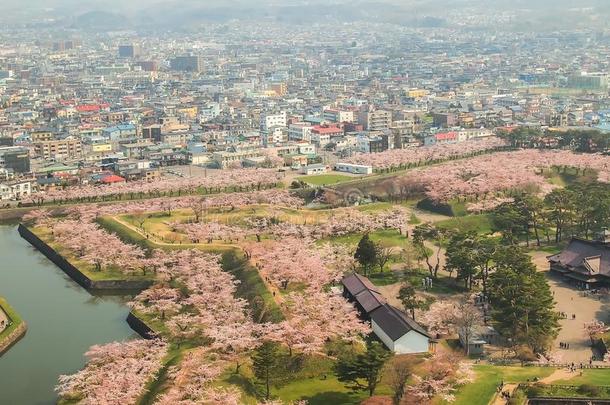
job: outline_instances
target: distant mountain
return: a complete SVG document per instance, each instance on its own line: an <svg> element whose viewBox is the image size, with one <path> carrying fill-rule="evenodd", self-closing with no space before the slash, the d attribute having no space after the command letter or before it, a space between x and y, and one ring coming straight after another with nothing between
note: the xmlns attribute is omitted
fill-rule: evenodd
<svg viewBox="0 0 610 405"><path fill-rule="evenodd" d="M71 27L87 30L117 30L130 28L131 26L129 19L122 15L115 13L103 11L90 11L76 17Z"/></svg>
<svg viewBox="0 0 610 405"><path fill-rule="evenodd" d="M487 14L510 11L516 14L513 29L559 29L581 27L603 27L610 14L610 1L606 0L498 0L232 0L122 0L22 0L18 3L3 6L0 22L15 23L44 19L54 19L61 24L86 29L110 30L123 28L154 27L169 29L184 29L193 28L205 22L225 22L232 19L247 20L269 19L295 24L330 21L349 22L362 20L380 22L388 22L412 26L436 27L445 26L450 15L455 15L457 11Z"/></svg>

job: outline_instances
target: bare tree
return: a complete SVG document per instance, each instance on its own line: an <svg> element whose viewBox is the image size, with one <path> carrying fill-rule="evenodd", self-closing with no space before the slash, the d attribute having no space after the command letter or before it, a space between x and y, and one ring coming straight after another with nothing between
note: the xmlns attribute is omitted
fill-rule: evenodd
<svg viewBox="0 0 610 405"><path fill-rule="evenodd" d="M467 301L461 301L458 305L453 322L458 332L465 347L466 354L469 354L470 343L475 334L477 329L483 324L483 318L480 310L471 303Z"/></svg>
<svg viewBox="0 0 610 405"><path fill-rule="evenodd" d="M194 198L189 201L189 207L192 210L195 217L195 222L198 223L201 221L204 211L205 211L206 203L204 198Z"/></svg>
<svg viewBox="0 0 610 405"><path fill-rule="evenodd" d="M389 366L388 380L393 392L392 400L394 404L398 405L404 395L408 380L411 377L414 365L414 361L413 358L407 357L396 357Z"/></svg>
<svg viewBox="0 0 610 405"><path fill-rule="evenodd" d="M391 247L384 247L380 244L376 244L376 260L381 272L383 272L387 263L391 258L394 253L394 249Z"/></svg>

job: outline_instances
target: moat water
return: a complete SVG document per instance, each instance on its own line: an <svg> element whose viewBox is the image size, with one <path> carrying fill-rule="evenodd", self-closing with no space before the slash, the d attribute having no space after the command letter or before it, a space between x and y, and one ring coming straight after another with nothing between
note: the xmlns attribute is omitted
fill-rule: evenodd
<svg viewBox="0 0 610 405"><path fill-rule="evenodd" d="M93 295L73 281L61 270L20 237L15 226L0 226L0 293L22 317L28 325L28 330L24 338L0 357L0 405L38 405L55 404L58 398L54 390L59 374L70 374L79 370L85 363L84 354L91 345L125 340L137 337L125 321L129 311L125 304L131 297L123 296L101 296Z"/></svg>

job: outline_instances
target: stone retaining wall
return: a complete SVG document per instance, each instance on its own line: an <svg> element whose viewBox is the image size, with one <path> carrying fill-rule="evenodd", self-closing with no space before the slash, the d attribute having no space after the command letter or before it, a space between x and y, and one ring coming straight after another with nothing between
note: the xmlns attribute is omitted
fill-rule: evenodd
<svg viewBox="0 0 610 405"><path fill-rule="evenodd" d="M132 312L130 312L126 320L130 327L137 333L145 339L155 339L159 335L149 327L144 321L139 318Z"/></svg>
<svg viewBox="0 0 610 405"><path fill-rule="evenodd" d="M27 328L26 322L22 321L12 332L0 341L0 356L6 352L26 334Z"/></svg>

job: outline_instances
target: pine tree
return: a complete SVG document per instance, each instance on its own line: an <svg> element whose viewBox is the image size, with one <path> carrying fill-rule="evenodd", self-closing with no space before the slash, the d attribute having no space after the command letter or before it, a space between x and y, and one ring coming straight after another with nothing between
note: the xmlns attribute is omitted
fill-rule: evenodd
<svg viewBox="0 0 610 405"><path fill-rule="evenodd" d="M492 318L497 329L506 337L512 338L515 343L524 344L530 347L535 353L544 352L557 334L559 326L557 316L554 310L554 301L549 287L543 274L536 271L530 257L516 247L505 251L503 255L497 257L497 269L490 277L489 296L492 307Z"/></svg>
<svg viewBox="0 0 610 405"><path fill-rule="evenodd" d="M398 298L403 305L404 309L410 312L413 319L415 319L415 309L426 309L430 303L426 300L417 297L415 288L411 285L405 281L402 285L399 291Z"/></svg>
<svg viewBox="0 0 610 405"><path fill-rule="evenodd" d="M255 350L251 357L252 361L252 367L254 375L257 379L265 388L265 399L269 401L270 395L270 387L273 381L282 375L282 370L283 356L280 351L279 344L271 341L265 341Z"/></svg>
<svg viewBox="0 0 610 405"><path fill-rule="evenodd" d="M392 355L380 342L368 340L367 343L366 352L361 354L355 354L351 353L340 357L335 366L334 370L339 381L344 383L349 388L353 390L368 390L369 396L373 396L376 388L381 379L384 366L387 361Z"/></svg>
<svg viewBox="0 0 610 405"><path fill-rule="evenodd" d="M377 258L377 251L376 246L372 240L370 239L368 234L364 234L358 244L354 257L360 264L364 271L364 275L367 276L370 272L371 268L375 265Z"/></svg>

